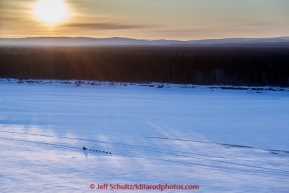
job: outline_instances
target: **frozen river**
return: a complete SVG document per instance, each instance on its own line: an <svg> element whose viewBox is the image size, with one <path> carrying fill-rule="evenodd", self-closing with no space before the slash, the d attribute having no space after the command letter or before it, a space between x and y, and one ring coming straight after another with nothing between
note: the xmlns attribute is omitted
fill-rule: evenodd
<svg viewBox="0 0 289 193"><path fill-rule="evenodd" d="M244 90L232 90L212 89L208 87L182 88L176 85L167 85L161 88L136 85L104 84L99 86L66 84L55 83L49 84L19 84L15 82L0 81L0 142L1 148L0 157L0 192L92 192L91 184L128 184L137 184L156 185L160 184L179 185L198 185L199 189L194 191L203 192L289 192L289 168L289 92L268 91L256 92ZM191 192L187 190L162 190L166 192ZM102 190L106 192L127 192L124 190ZM146 192L156 192L160 190L147 190ZM129 191L132 192L145 192L143 190ZM89 150L81 150L84 145Z"/></svg>

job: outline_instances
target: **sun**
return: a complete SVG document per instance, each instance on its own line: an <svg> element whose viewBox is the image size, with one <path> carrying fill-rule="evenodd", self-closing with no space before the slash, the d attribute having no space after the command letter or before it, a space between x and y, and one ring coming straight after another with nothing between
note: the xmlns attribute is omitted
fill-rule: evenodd
<svg viewBox="0 0 289 193"><path fill-rule="evenodd" d="M63 0L40 0L35 4L34 9L34 13L37 18L42 21L48 24L53 25L54 25L63 21L69 16L69 12L67 7Z"/></svg>

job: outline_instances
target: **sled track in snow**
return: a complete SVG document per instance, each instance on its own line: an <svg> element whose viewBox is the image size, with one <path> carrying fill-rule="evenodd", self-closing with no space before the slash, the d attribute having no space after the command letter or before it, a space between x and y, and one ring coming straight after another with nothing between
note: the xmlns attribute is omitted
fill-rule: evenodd
<svg viewBox="0 0 289 193"><path fill-rule="evenodd" d="M13 138L4 137L0 136L0 139L11 140L23 142L27 142L39 144L44 145L48 145L57 147L61 148L66 149L77 151L83 150L83 149L78 147L74 147L70 146L57 144L45 142L35 141L25 139ZM89 153L95 153L93 154L98 153L100 155L110 155L111 157L112 153L107 151L102 150L98 150L90 148L88 148L85 150L83 151L87 151Z"/></svg>
<svg viewBox="0 0 289 193"><path fill-rule="evenodd" d="M158 159L150 157L128 155L116 153L112 153L115 155L130 157L145 159L149 159L153 160L164 161L172 162L177 164L190 166L194 166L198 165L204 167L208 167L218 169L223 169L235 171L254 172L279 175L285 176L289 175L288 171L271 168L255 166L243 164L240 164L232 162L217 160L188 156L178 155L170 153L168 153L160 151L155 151L158 152L163 153L175 156L177 156L185 158L190 158L208 161L217 162L229 165L226 167L222 166L218 166L207 164L201 164L197 162L191 163L181 161L164 159ZM25 142L29 142L54 146L67 149L75 150L79 151L81 148L77 147L73 147L69 146L50 143L44 142L34 141L21 139L2 137L0 137L0 138L8 140L15 140ZM238 168L233 168L229 166L235 166L242 167L242 169ZM26 135L31 135L31 134L26 133ZM244 169L244 167L249 169L249 170ZM37 135L38 134L33 134L33 135ZM14 132L12 133L16 133L18 132ZM39 135L37 136L41 136L43 135ZM49 137L53 137L55 136L51 136Z"/></svg>
<svg viewBox="0 0 289 193"><path fill-rule="evenodd" d="M199 141L193 140L181 139L169 138L153 137L149 137L147 138L155 139L170 140L179 141L183 141L199 143L214 144L226 146L228 146L242 148L256 149L261 150L272 152L276 152L289 153L289 151L283 150L273 150L260 148L256 147L241 145L231 144L219 143L215 142Z"/></svg>
<svg viewBox="0 0 289 193"><path fill-rule="evenodd" d="M250 173L256 175L266 174L278 176L277 178L282 179L287 179L288 176L289 178L289 173L286 171L268 168L256 167L247 169L241 168L235 168L228 166L219 166L201 163L196 163L180 161L176 160L164 159L148 157L128 155L119 153L114 153L114 155L143 159L170 162L178 165L192 167L199 166L216 170L223 170L234 171L245 172ZM46 145L49 145L72 150L76 151L80 151L80 148L73 147L69 146L55 144L51 143L35 141L19 139L15 138L0 137L1 139L17 141L34 143ZM238 165L241 166L242 168L242 165Z"/></svg>
<svg viewBox="0 0 289 193"><path fill-rule="evenodd" d="M0 131L1 132L11 133L15 134L29 135L47 137L59 138L63 139L76 140L92 142L96 142L100 143L111 144L126 146L130 148L134 148L138 149L138 148L149 151L161 153L169 155L181 157L186 158L191 158L204 160L208 160L217 162L230 164L239 165L238 163L233 162L231 162L235 160L246 161L251 163L253 162L257 163L270 164L276 166L289 166L289 165L276 163L258 161L254 161L240 158L234 158L218 156L213 156L204 154L200 154L196 153L179 151L171 150L141 146L128 144L115 142L110 142L97 140L85 139L77 138L65 137L61 137L46 135L33 134L29 133L16 132L4 131ZM244 164L240 164L250 167L256 167L254 166ZM213 160L215 159L222 159L220 160ZM203 156L201 157L195 157L197 156ZM228 160L229 161L224 161L224 160ZM202 158L205 157L207 158Z"/></svg>
<svg viewBox="0 0 289 193"><path fill-rule="evenodd" d="M74 140L103 143L108 144L112 144L126 146L130 148L134 148L138 149L138 148L149 151L161 153L169 155L181 157L186 158L192 158L197 159L208 160L223 163L235 164L239 165L238 164L231 161L232 160L237 160L246 161L251 163L253 162L258 163L269 164L277 166L289 166L289 165L276 163L258 161L254 161L240 158L235 158L218 156L214 156L203 154L188 152L179 151L171 150L156 148L149 147L136 145L126 144L125 143L111 142L98 140L86 139L79 138L65 137L61 137L46 135L42 135L30 133L16 132L9 131L5 131L0 131L1 132L10 133L14 134L29 135L45 137L56 138ZM195 156L202 156L201 158ZM215 159L222 159L220 160L213 160ZM249 165L244 165L247 166L252 167ZM223 161L226 160L228 161ZM256 166L251 166L254 167Z"/></svg>

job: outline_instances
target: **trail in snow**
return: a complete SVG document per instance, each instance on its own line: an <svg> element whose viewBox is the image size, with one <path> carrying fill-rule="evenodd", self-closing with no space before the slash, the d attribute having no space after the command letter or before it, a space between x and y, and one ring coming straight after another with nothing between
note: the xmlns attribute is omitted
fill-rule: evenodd
<svg viewBox="0 0 289 193"><path fill-rule="evenodd" d="M235 147L242 148L246 148L262 150L272 152L278 152L289 153L289 151L274 149L275 150L267 149L263 149L258 147L254 147L242 145L232 144L227 144L214 142L198 141L194 140L180 139L169 138L153 137L149 137L147 138L157 139L170 140L183 141L199 143L205 143L221 145Z"/></svg>

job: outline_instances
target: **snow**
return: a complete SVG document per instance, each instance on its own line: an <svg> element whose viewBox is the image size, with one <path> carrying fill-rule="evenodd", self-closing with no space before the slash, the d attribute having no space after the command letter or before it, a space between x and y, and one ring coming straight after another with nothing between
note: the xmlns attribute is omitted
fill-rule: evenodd
<svg viewBox="0 0 289 193"><path fill-rule="evenodd" d="M60 81L39 80L38 82L26 82L19 84L17 80L0 79L0 192L95 192L97 189L90 189L90 184L139 184L156 185L160 184L199 185L199 190L162 190L167 192L289 192L289 137L288 126L289 90L281 91L263 90L259 92L252 90L231 90L201 86L187 86L195 88L183 88L179 85L165 84L163 88L157 88L158 83L151 87L138 84L111 83L103 82L99 85L91 85L83 83L76 87L73 80L65 84ZM157 192L161 190L129 190L129 192ZM128 190L101 190L105 192L128 192ZM81 150L84 145L89 150Z"/></svg>

